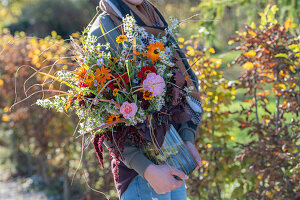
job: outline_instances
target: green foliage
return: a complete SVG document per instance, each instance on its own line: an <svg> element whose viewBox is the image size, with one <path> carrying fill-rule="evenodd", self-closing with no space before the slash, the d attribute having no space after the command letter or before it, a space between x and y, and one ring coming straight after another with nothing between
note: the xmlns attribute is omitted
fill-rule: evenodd
<svg viewBox="0 0 300 200"><path fill-rule="evenodd" d="M210 56L216 51L211 48L206 52L197 50L197 42L192 43L189 41L184 44L187 50L187 54L189 61L200 81L201 95L203 102L203 108L205 112L199 131L199 136L196 140L196 144L203 160L203 166L199 172L195 172L189 183L191 187L190 192L197 199L210 199L214 198L223 199L226 195L227 187L234 184L239 177L238 168L241 166L239 162L234 161L234 158L238 151L231 145L234 142L235 138L228 134L234 124L231 117L234 114L227 110L222 110L221 107L229 107L233 99L235 99L237 81L226 80L219 69L223 61L220 59L215 59Z"/></svg>
<svg viewBox="0 0 300 200"><path fill-rule="evenodd" d="M280 10L277 13L279 17L276 19L281 23L290 16L295 23L299 22L300 9L300 5L299 1L295 0L282 0L270 1L248 0L242 0L236 1L232 0L228 1L220 0L205 0L207 1L202 1L196 6L191 9L192 12L201 14L197 18L201 21L198 25L200 26L199 30L204 30L195 35L200 41L206 43L207 46L216 46L220 49L224 49L226 45L227 38L233 34L237 29L241 29L246 23L250 24L253 22L257 22L260 20L259 15L263 14L263 9L269 4L277 4ZM272 18L271 14L275 11L273 10L267 14ZM264 20L264 16L260 19Z"/></svg>
<svg viewBox="0 0 300 200"><path fill-rule="evenodd" d="M60 35L64 38L68 38L70 34L80 31L84 27L88 24L90 19L96 14L96 11L93 4L88 1L84 0L34 0L24 1L20 0L16 2L10 0L6 6L2 5L3 14L5 13L10 17L4 21L2 26L8 27L12 33L16 32L23 31L30 35L34 35L40 37L44 37L50 34L53 29Z"/></svg>

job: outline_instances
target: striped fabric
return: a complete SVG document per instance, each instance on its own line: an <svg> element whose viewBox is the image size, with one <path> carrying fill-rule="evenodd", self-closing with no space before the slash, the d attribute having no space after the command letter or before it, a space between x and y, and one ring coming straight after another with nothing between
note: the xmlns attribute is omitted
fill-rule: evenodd
<svg viewBox="0 0 300 200"><path fill-rule="evenodd" d="M191 96L188 97L190 98L192 102L196 104L200 110L200 112L196 112L188 103L187 105L187 109L191 115L193 120L196 123L194 124L199 124L201 121L203 113L203 110L201 102Z"/></svg>
<svg viewBox="0 0 300 200"><path fill-rule="evenodd" d="M178 133L175 128L171 125L170 126L170 127L166 134L164 142L161 148L157 148L153 145L148 147L147 149L143 150L143 152L153 163L158 164L167 164L184 172L184 173L188 175L196 168L197 164L195 160L189 151L186 147Z"/></svg>

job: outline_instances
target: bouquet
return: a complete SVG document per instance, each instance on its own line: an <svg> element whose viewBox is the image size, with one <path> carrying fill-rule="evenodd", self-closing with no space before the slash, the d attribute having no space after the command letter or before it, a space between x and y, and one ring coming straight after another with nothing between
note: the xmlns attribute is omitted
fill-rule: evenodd
<svg viewBox="0 0 300 200"><path fill-rule="evenodd" d="M97 43L97 37L88 35L89 29L84 30L80 44L73 39L74 57L78 67L74 71L60 70L52 78L69 87L69 90L50 98L37 100L37 104L45 108L54 109L59 112L74 111L80 120L79 133L84 136L93 136L100 162L103 168L102 143L107 140L111 145L110 150L117 159L121 158L125 142L130 141L138 147L146 147L151 144L158 148L163 145L163 139L171 124L185 122L192 119L185 109L185 105L193 88L186 85L186 78L175 66L176 60L175 56L176 46L173 37L160 35L156 37L147 33L142 27L138 27L132 16L126 16L123 20L123 34L117 37L115 42L119 44L117 49L112 49L110 43L104 44ZM167 35L177 35L179 25L177 20L171 18L172 25L166 31Z"/></svg>

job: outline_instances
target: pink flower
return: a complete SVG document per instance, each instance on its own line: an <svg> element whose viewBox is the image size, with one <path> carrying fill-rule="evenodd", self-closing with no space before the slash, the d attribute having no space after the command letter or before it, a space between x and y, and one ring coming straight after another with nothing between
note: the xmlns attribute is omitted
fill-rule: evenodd
<svg viewBox="0 0 300 200"><path fill-rule="evenodd" d="M123 114L123 117L126 119L133 117L134 117L138 109L137 105L135 103L131 103L131 104L127 102L124 102L121 107L120 110L121 114Z"/></svg>
<svg viewBox="0 0 300 200"><path fill-rule="evenodd" d="M153 96L157 96L163 93L166 85L164 79L159 75L154 74L156 73L150 73L146 76L148 77L143 81L143 87L145 91L146 89L150 90L148 91L153 93Z"/></svg>

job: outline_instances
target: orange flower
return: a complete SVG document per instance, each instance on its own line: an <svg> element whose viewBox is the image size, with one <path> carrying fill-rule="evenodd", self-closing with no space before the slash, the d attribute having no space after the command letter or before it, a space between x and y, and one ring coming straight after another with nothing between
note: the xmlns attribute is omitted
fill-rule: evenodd
<svg viewBox="0 0 300 200"><path fill-rule="evenodd" d="M112 71L108 69L103 66L102 65L101 69L98 68L96 69L95 78L98 82L99 83L103 86L107 80L111 79L111 76L110 71Z"/></svg>
<svg viewBox="0 0 300 200"><path fill-rule="evenodd" d="M94 82L95 76L92 74L88 74L87 76L86 74L85 82L89 88L90 87L93 85L93 80Z"/></svg>
<svg viewBox="0 0 300 200"><path fill-rule="evenodd" d="M81 67L77 69L76 73L81 79L85 78L85 76L87 72L87 70L83 67Z"/></svg>
<svg viewBox="0 0 300 200"><path fill-rule="evenodd" d="M154 43L156 44L151 44L147 47L148 49L147 57L152 60L152 64L154 64L156 61L161 60L160 55L160 51L165 51L165 49L163 43L159 42Z"/></svg>
<svg viewBox="0 0 300 200"><path fill-rule="evenodd" d="M151 92L148 91L150 90L144 90L143 94L143 98L146 100L151 100L153 96L153 93Z"/></svg>
<svg viewBox="0 0 300 200"><path fill-rule="evenodd" d="M108 114L108 119L106 121L107 125L108 124L118 121L120 117L120 115ZM111 125L113 126L110 126L111 129L114 125Z"/></svg>
<svg viewBox="0 0 300 200"><path fill-rule="evenodd" d="M68 110L71 106L74 99L74 96L72 95L70 95L68 101L68 102L65 109Z"/></svg>

